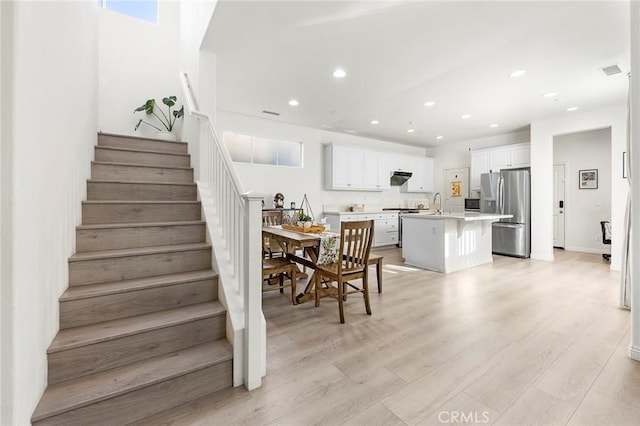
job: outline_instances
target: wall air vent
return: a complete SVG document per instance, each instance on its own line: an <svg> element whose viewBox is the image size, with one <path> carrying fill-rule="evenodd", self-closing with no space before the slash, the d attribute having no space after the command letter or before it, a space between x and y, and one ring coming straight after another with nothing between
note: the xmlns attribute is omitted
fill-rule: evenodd
<svg viewBox="0 0 640 426"><path fill-rule="evenodd" d="M262 113L271 115L278 116L281 114L276 112L264 110L263 109Z"/></svg>
<svg viewBox="0 0 640 426"><path fill-rule="evenodd" d="M601 68L601 70L605 75L606 76L611 76L616 74L623 73L618 65L611 65L613 66L609 66Z"/></svg>

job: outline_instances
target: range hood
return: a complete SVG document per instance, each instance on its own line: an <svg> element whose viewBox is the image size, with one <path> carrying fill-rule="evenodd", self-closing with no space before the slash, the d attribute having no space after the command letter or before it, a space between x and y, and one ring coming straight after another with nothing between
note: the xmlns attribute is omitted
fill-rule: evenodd
<svg viewBox="0 0 640 426"><path fill-rule="evenodd" d="M412 172L396 171L391 172L390 183L393 186L400 186L402 185L412 176Z"/></svg>

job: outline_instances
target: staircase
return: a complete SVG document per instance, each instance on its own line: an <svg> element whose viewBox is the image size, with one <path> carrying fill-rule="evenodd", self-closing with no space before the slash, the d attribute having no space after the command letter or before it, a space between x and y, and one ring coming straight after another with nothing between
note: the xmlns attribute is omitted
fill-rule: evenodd
<svg viewBox="0 0 640 426"><path fill-rule="evenodd" d="M104 134L99 134L87 190L87 201L82 204L82 225L76 231L77 252L69 260L69 288L60 298L60 330L48 350L48 385L32 417L33 425L128 424L162 411L232 386L232 349L226 339L226 311L218 300L217 276L211 269L211 248L205 241L205 224L201 219L201 207L198 201L186 143Z"/></svg>

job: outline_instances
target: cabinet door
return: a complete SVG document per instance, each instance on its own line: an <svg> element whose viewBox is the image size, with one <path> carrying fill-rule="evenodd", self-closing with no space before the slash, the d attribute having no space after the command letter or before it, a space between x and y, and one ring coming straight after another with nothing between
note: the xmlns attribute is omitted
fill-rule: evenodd
<svg viewBox="0 0 640 426"><path fill-rule="evenodd" d="M363 156L364 160L363 167L363 187L366 189L371 189L375 190L379 189L378 176L378 159L379 157L378 152L372 151L364 151Z"/></svg>
<svg viewBox="0 0 640 426"><path fill-rule="evenodd" d="M434 192L434 158L426 158L422 159L422 178L423 186L421 192Z"/></svg>
<svg viewBox="0 0 640 426"><path fill-rule="evenodd" d="M332 153L332 158L327 160L333 162L333 179L332 188L349 188L350 180L350 165L349 148L338 146L333 146Z"/></svg>
<svg viewBox="0 0 640 426"><path fill-rule="evenodd" d="M530 166L530 144L523 144L521 145L514 145L511 150L511 167L515 168L520 167L526 167Z"/></svg>
<svg viewBox="0 0 640 426"><path fill-rule="evenodd" d="M488 150L480 150L476 151L473 151L471 155L471 181L470 185L472 189L480 189L480 175L484 173L488 173L490 169L490 156Z"/></svg>
<svg viewBox="0 0 640 426"><path fill-rule="evenodd" d="M504 147L496 148L490 150L490 167L491 171L496 172L500 171L501 169L505 169L511 167L511 148L508 146Z"/></svg>
<svg viewBox="0 0 640 426"><path fill-rule="evenodd" d="M364 151L360 149L354 148L348 148L349 170L349 180L348 187L355 189L360 189L364 188Z"/></svg>

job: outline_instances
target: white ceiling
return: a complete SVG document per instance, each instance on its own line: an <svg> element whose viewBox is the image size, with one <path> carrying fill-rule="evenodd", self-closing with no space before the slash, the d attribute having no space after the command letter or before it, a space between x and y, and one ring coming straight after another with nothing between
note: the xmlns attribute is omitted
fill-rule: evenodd
<svg viewBox="0 0 640 426"><path fill-rule="evenodd" d="M508 132L525 127L533 121L572 113L565 110L576 105L582 111L626 102L629 61L629 1L555 1L551 2L425 1L219 1L203 47L217 54L217 107L222 110L294 124L418 146L432 146ZM623 74L606 78L598 68L618 63ZM348 75L342 80L331 75L336 68L343 68ZM519 68L528 71L523 77L513 78L508 75ZM280 112L279 118L264 114L263 110ZM290 98L300 101L297 107L287 105ZM558 92L555 98L542 97L547 92ZM429 108L424 106L427 100L437 104ZM462 120L462 114L471 114L471 118Z"/></svg>

